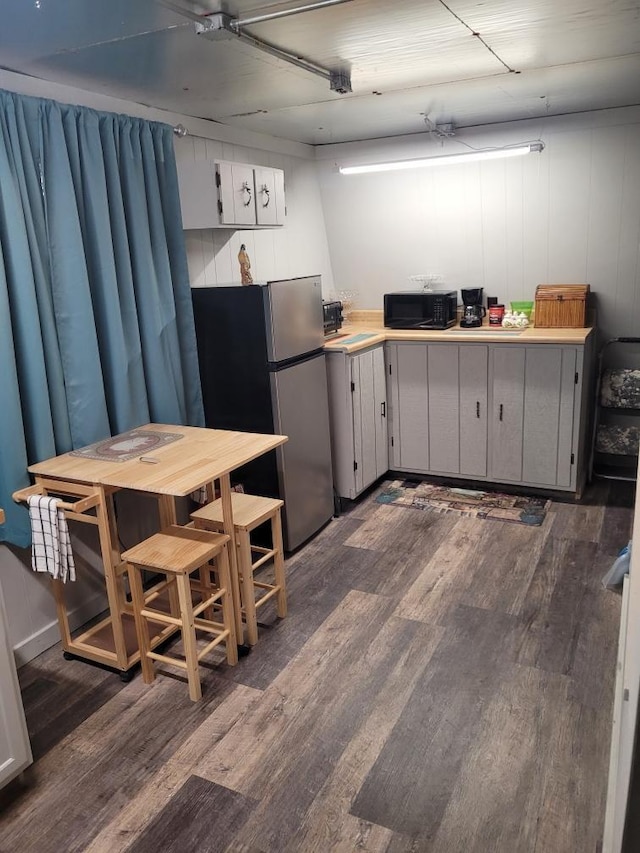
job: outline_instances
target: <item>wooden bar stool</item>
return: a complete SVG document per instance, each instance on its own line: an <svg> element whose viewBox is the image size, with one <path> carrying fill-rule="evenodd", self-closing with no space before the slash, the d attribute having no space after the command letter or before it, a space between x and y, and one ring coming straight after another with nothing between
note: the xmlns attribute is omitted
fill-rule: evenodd
<svg viewBox="0 0 640 853"><path fill-rule="evenodd" d="M258 639L257 616L256 609L270 599L276 597L277 616L284 618L287 612L286 588L281 521L282 500L238 493L232 493L232 509L242 593L242 609L247 625L247 637L249 644L255 645ZM221 500L217 500L190 514L197 529L221 531L223 523ZM251 543L251 532L266 521L271 521L272 548L265 548ZM274 563L275 583L269 584L255 580L254 572L272 558ZM253 553L260 555L253 561ZM256 599L256 590L260 593Z"/></svg>
<svg viewBox="0 0 640 853"><path fill-rule="evenodd" d="M122 556L127 563L144 683L150 683L155 679L154 659L186 669L188 680L190 698L195 701L202 697L198 663L209 651L222 642L226 645L227 662L231 665L237 664L237 649L229 570L228 549L229 535L171 525L125 552ZM181 630L184 648L185 660L158 653L151 649L148 622L170 625ZM154 601L160 607L162 591L177 588L181 616L173 616L168 611L150 607ZM152 592L145 594L142 583L141 569L149 569L165 574L166 582L154 586ZM215 635L213 639L198 653L196 642L196 630ZM214 610L220 611L222 622L214 620ZM193 593L200 596L200 603L193 605ZM211 575L215 572L217 576L217 586L212 580ZM190 578L197 571L198 578Z"/></svg>

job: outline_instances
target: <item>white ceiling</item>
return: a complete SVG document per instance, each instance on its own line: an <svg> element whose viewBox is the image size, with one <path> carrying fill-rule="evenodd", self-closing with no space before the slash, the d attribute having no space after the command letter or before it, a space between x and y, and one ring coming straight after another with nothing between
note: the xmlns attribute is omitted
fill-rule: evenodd
<svg viewBox="0 0 640 853"><path fill-rule="evenodd" d="M326 81L236 40L210 41L196 34L193 21L152 0L2 0L2 23L0 29L0 67L175 112L316 145L425 131L425 114L434 123L453 123L458 127L640 104L640 1L603 0L357 0L256 25L246 31L333 70L350 67L353 93L345 96L331 92ZM192 12L223 10L235 17L274 6L274 0L200 0L172 0Z"/></svg>

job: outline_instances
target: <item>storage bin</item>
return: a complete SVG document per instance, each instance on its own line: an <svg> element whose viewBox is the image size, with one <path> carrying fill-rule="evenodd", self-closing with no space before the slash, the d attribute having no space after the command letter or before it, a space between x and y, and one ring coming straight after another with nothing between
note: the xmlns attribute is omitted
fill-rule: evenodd
<svg viewBox="0 0 640 853"><path fill-rule="evenodd" d="M588 284L574 285L547 285L537 285L535 297L535 326L539 328L583 328L586 324L586 311L587 297L591 288Z"/></svg>

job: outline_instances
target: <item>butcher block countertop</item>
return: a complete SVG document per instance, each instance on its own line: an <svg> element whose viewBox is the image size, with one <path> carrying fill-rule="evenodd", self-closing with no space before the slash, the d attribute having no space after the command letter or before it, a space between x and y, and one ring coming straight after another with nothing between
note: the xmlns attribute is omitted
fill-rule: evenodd
<svg viewBox="0 0 640 853"><path fill-rule="evenodd" d="M511 343L538 344L566 344L583 345L594 330L593 328L552 328L552 329L529 327L523 330L488 326L486 322L483 326L476 329L462 329L457 325L445 330L435 331L394 330L385 328L383 324L383 311L367 310L353 312L349 323L343 326L339 334L327 338L324 347L326 351L339 351L351 353L388 341L463 342Z"/></svg>

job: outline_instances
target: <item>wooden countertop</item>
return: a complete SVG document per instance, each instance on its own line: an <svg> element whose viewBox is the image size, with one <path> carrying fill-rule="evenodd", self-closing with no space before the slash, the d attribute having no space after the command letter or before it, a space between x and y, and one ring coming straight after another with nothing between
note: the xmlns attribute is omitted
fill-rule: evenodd
<svg viewBox="0 0 640 853"><path fill-rule="evenodd" d="M566 344L583 345L594 330L593 328L556 328L548 329L532 326L522 330L510 330L489 326L487 322L477 329L463 329L456 325L446 330L432 331L394 330L384 328L382 311L369 311L353 312L353 320L343 327L340 334L328 339L325 343L325 350L352 353L388 341L467 342L543 344Z"/></svg>

